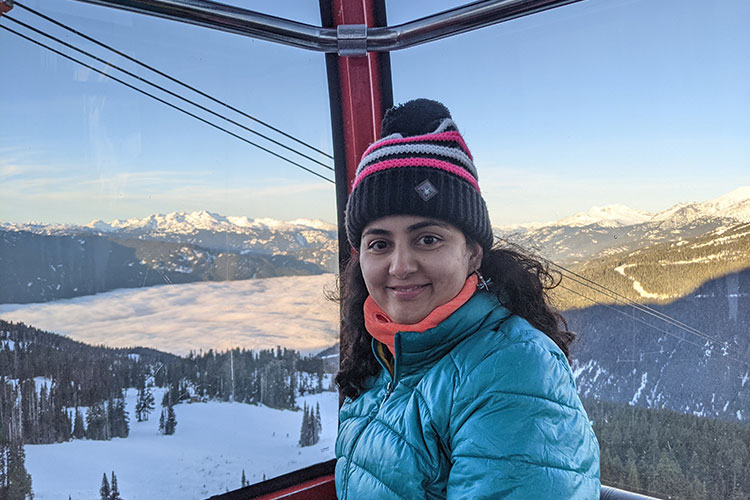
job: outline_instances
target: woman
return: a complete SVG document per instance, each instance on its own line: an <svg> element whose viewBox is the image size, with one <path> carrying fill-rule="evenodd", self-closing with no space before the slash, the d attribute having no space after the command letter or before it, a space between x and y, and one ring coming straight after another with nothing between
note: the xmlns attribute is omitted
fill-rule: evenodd
<svg viewBox="0 0 750 500"><path fill-rule="evenodd" d="M339 500L370 499L599 499L599 449L589 421L577 395L567 356L572 337L562 318L547 305L545 290L554 284L543 264L508 248L494 248L489 216L478 186L474 161L447 109L438 102L420 99L389 110L384 119L382 137L363 154L345 212L348 240L356 251L342 276L342 362L336 381L345 396L336 446L336 486Z"/></svg>

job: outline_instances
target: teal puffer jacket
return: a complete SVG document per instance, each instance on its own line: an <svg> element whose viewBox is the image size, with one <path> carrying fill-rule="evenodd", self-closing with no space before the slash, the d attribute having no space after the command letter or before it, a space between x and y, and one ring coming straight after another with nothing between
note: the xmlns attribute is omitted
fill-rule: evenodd
<svg viewBox="0 0 750 500"><path fill-rule="evenodd" d="M339 500L388 499L412 499L597 500L600 493L598 444L588 418L577 395L573 376L564 355L552 341L522 318L511 315L491 293L477 292L470 300L438 326L425 332L400 332L396 335L394 376L385 368L367 384L371 387L354 400L347 398L340 411L340 424L336 447L336 487Z"/></svg>

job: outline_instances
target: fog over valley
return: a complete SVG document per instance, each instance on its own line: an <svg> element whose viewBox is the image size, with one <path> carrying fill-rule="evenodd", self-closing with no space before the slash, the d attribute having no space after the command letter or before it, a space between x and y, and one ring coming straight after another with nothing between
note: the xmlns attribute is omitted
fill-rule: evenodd
<svg viewBox="0 0 750 500"><path fill-rule="evenodd" d="M235 347L258 349L274 348L278 345L310 353L325 349L338 342L338 306L325 298L324 290L335 285L334 274L218 282L206 282L119 290L88 296L45 303L0 305L0 317L8 321L23 322L45 330L63 334L79 341L94 345L104 344L111 347L145 346L180 355L186 354L191 350L223 350Z"/></svg>

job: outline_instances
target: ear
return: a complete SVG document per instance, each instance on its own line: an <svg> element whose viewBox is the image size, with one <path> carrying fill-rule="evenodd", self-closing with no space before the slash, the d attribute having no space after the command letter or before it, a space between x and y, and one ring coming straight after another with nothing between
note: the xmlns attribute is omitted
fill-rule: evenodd
<svg viewBox="0 0 750 500"><path fill-rule="evenodd" d="M483 256L483 249L479 243L473 242L466 245L469 253L469 268L472 272L476 271L480 268Z"/></svg>

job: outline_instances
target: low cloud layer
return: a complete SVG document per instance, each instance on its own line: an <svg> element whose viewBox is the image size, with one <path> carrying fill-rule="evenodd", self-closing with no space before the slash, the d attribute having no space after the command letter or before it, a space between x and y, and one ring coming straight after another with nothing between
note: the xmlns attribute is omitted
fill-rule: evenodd
<svg viewBox="0 0 750 500"><path fill-rule="evenodd" d="M10 321L22 322L41 329L65 335L88 344L118 347L144 346L183 355L192 350L223 350L235 347L254 349L274 348L278 345L308 352L317 352L338 342L338 306L325 298L324 289L335 285L333 274L299 277L286 277L228 282L210 282L119 290L101 294L40 304L0 305L0 318Z"/></svg>

